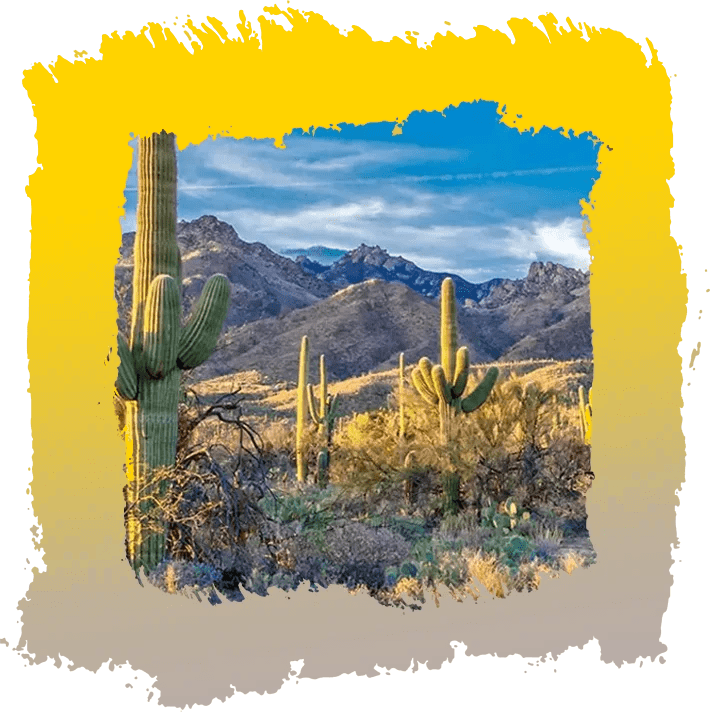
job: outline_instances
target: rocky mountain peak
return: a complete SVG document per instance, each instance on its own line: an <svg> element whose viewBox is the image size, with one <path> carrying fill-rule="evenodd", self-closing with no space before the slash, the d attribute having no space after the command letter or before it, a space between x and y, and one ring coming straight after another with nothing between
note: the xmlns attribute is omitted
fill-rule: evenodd
<svg viewBox="0 0 710 712"><path fill-rule="evenodd" d="M206 215L191 221L180 220L177 225L177 236L181 248L189 250L204 246L210 243L228 244L234 246L244 244L235 229L230 225L211 215Z"/></svg>
<svg viewBox="0 0 710 712"><path fill-rule="evenodd" d="M334 265L342 267L348 265L359 264L368 265L372 267L383 267L386 269L393 269L395 264L405 263L408 261L400 257L392 257L388 251L383 249L378 245L367 245L363 242L360 246L342 256Z"/></svg>
<svg viewBox="0 0 710 712"><path fill-rule="evenodd" d="M539 262L533 262L530 267L528 272L527 279L528 283L549 284L561 285L573 282L580 282L580 284L585 281L585 274L579 270L548 261L547 263Z"/></svg>

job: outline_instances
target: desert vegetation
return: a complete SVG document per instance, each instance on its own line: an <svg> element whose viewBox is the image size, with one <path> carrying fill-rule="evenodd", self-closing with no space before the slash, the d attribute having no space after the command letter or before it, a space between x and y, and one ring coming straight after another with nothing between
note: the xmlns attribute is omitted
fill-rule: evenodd
<svg viewBox="0 0 710 712"><path fill-rule="evenodd" d="M428 326L439 333L439 364L424 356L409 365L401 353L397 368L338 380L329 377L326 355L311 352L308 332L303 335L298 353L291 354L294 382L271 383L257 371L236 373L209 381L191 382L189 373L215 349L229 303L229 282L222 274L208 280L187 321L181 326L180 257L175 238L175 137L165 133L140 140L139 208L130 338L120 337L116 404L128 456L126 499L127 553L137 575L166 591L206 597L213 603L307 585L314 589L335 585L367 593L385 605L417 607L447 590L457 600L536 589L542 576L555 576L592 563L594 554L586 527L585 495L594 478L590 470L592 361L472 362L467 346L459 346L454 282L446 278L441 285L439 322ZM309 367L318 363L318 383L311 382Z"/></svg>
<svg viewBox="0 0 710 712"><path fill-rule="evenodd" d="M463 381L464 367L468 384L454 396L478 407L469 412L420 392L422 362L386 372L329 384L325 359L318 357L321 384L316 392L308 381L308 338L303 339L295 387L272 388L255 372L184 387L178 411L180 426L175 468L163 468L163 496L154 499L166 528L165 558L149 572L149 580L167 591L184 591L217 602L223 597L240 601L248 592L266 596L270 588L346 586L353 591L365 591L388 605L416 607L447 590L458 600L487 593L498 597L538 587L541 575L557 575L594 562L586 527L585 494L592 481L589 444L585 440L591 415L583 394L591 381L592 365L590 361L469 365L461 349L452 382Z"/></svg>

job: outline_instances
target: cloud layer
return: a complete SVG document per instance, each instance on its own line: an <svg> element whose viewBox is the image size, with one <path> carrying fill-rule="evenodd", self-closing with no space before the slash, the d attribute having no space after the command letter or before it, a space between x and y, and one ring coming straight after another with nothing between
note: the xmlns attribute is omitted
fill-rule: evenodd
<svg viewBox="0 0 710 712"><path fill-rule="evenodd" d="M209 213L233 225L244 241L261 241L276 251L320 245L345 249L376 244L394 254L400 254L427 269L455 272L475 282L497 276L516 277L524 275L533 260L553 261L586 270L589 265L588 247L578 201L587 197L597 176L595 143L586 136L569 138L548 129L537 135L521 134L500 124L494 104L481 102L448 109L444 114L417 112L403 126L403 134L392 137L392 124L375 124L304 134L299 131L285 138L286 150L274 148L273 142L219 138L183 150L179 156L179 218L190 220ZM127 180L125 230L135 229L135 164Z"/></svg>

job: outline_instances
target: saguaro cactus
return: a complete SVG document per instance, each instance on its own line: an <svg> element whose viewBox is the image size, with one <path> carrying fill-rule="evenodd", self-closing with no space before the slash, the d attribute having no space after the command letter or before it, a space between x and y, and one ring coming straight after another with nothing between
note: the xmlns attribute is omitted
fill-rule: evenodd
<svg viewBox="0 0 710 712"><path fill-rule="evenodd" d="M317 472L318 484L326 486L328 478L328 468L330 460L330 447L332 443L332 433L337 411L338 395L328 396L327 374L325 356L321 353L320 360L320 397L319 406L317 407L312 385L309 382L307 391L309 411L313 421L318 427L318 432L323 445L319 454Z"/></svg>
<svg viewBox="0 0 710 712"><path fill-rule="evenodd" d="M208 280L187 323L181 329L181 262L176 238L177 208L177 164L174 134L163 132L138 139L138 193L137 226L134 250L133 296L130 341L118 334L118 351L120 362L116 384L117 393L126 401L126 420L128 527L128 555L135 569L152 570L164 558L165 532L152 498L156 493L155 482L157 470L175 465L178 427L179 371L197 366L207 359L214 349L227 312L231 287L225 275L215 275Z"/></svg>
<svg viewBox="0 0 710 712"><path fill-rule="evenodd" d="M449 277L442 282L441 299L441 365L435 365L426 357L421 359L412 374L412 382L419 393L427 402L439 407L440 429L442 444L448 444L450 436L450 419L454 414L473 412L483 404L489 395L498 376L498 369L492 366L478 385L471 393L464 397L469 378L470 358L467 347L463 346L457 349L457 332L454 282Z"/></svg>
<svg viewBox="0 0 710 712"><path fill-rule="evenodd" d="M498 376L498 369L494 367L490 368L482 380L474 390L464 397L468 384L470 367L470 357L467 347L457 348L457 332L455 294L455 287L452 278L446 278L442 284L441 293L440 348L441 364L434 365L427 357L421 359L412 374L412 381L419 394L429 403L438 407L441 443L446 446L450 443L452 418L462 413L470 413L479 408L488 397ZM454 513L460 509L460 477L457 472L451 470L443 476L444 511Z"/></svg>
<svg viewBox="0 0 710 712"><path fill-rule="evenodd" d="M401 443L404 441L406 430L405 409L404 405L405 395L405 357L403 351L399 357L399 389L398 393L399 407L399 430L398 434Z"/></svg>
<svg viewBox="0 0 710 712"><path fill-rule="evenodd" d="M307 462L305 441L306 435L308 400L308 374L309 342L308 337L304 335L302 339L299 361L299 369L297 391L296 445L297 480L305 483L307 475Z"/></svg>

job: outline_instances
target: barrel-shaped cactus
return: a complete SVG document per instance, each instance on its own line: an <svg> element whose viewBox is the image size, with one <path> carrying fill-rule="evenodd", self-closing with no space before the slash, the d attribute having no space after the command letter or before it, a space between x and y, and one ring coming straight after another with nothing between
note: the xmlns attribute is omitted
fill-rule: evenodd
<svg viewBox="0 0 710 712"><path fill-rule="evenodd" d="M181 327L181 263L176 237L177 213L177 168L175 135L163 132L138 139L138 193L137 226L134 250L133 298L130 340L119 334L117 351L120 359L116 384L117 394L126 401L127 490L128 508L128 555L135 569L153 570L164 557L165 531L154 498L159 492L155 486L159 471L175 465L178 430L178 409L180 369L194 368L208 358L215 346L227 312L231 287L225 275L215 275L208 280L193 312L185 327Z"/></svg>

